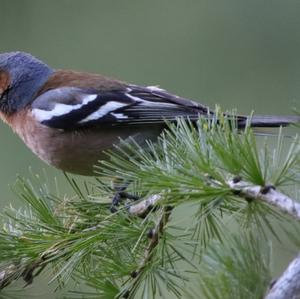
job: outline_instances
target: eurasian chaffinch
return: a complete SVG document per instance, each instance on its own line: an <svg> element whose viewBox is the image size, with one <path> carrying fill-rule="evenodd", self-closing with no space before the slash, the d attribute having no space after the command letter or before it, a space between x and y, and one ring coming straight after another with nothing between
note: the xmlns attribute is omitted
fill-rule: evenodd
<svg viewBox="0 0 300 299"><path fill-rule="evenodd" d="M130 84L105 77L100 75L68 70L55 70L31 55L23 52L0 53L0 116L21 138L25 143L36 155L49 164L68 172L84 175L94 175L94 165L100 160L107 159L107 155L102 152L112 149L114 144L118 144L120 139L125 140L131 136L139 143L143 143L146 139L155 140L165 126L165 120L174 121L179 117L185 117L195 121L201 115L208 113L208 108L196 102L177 96L157 87L151 86L146 87ZM295 116L278 117L266 116L252 117L251 125L261 127L275 127L299 121L299 117ZM239 116L237 120L240 127L245 126L246 117Z"/></svg>

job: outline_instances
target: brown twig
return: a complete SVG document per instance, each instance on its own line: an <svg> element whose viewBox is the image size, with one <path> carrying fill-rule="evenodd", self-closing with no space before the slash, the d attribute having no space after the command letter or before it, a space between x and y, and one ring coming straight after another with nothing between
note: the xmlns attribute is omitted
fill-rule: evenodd
<svg viewBox="0 0 300 299"><path fill-rule="evenodd" d="M139 267L131 273L131 277L135 280L131 286L133 288L143 270L144 270L153 257L155 249L159 243L160 238L163 234L166 226L170 218L173 207L169 206L165 206L159 210L160 215L157 220L155 227L148 232L149 241L144 253L144 256L140 263ZM128 298L130 292L130 288L124 292L123 298ZM144 210L144 211L148 210L146 203L143 209L139 210L140 211ZM155 197L155 201L161 199L160 195L159 197ZM136 215L139 216L139 213Z"/></svg>

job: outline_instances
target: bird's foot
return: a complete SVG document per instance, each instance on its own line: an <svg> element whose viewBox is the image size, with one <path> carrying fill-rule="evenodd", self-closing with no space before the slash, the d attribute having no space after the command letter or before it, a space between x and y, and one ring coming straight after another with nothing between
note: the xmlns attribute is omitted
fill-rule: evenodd
<svg viewBox="0 0 300 299"><path fill-rule="evenodd" d="M123 199L128 199L132 201L136 201L140 199L138 196L134 195L124 191L119 191L117 192L116 192L112 200L112 205L111 203L110 211L113 213L117 212L118 209L117 208L120 204Z"/></svg>

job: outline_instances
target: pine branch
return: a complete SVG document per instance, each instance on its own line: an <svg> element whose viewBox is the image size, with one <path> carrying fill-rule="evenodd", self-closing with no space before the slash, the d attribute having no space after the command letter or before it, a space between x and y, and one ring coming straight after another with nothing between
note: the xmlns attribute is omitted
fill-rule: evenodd
<svg viewBox="0 0 300 299"><path fill-rule="evenodd" d="M144 257L142 261L141 262L136 274L138 275L145 267L147 263L151 260L153 249L157 246L159 242L159 238L163 235L165 227L167 224L169 220L171 214L172 208L171 206L167 206L161 210L161 214L159 218L158 219L156 226L151 230L148 232L149 242L147 248L146 248Z"/></svg>
<svg viewBox="0 0 300 299"><path fill-rule="evenodd" d="M161 136L157 144L149 143L148 151L135 144L127 144L111 155L111 162L106 161L104 165L103 180L99 179L91 187L85 182L83 187L79 186L73 178L67 178L76 196L63 197L50 195L48 189L39 185L36 189L27 181L22 180L18 192L26 206L25 210L10 209L2 218L4 222L0 234L0 286L5 287L18 278L23 278L28 285L49 264L53 270L52 279L62 285L72 279L83 282L95 290L95 298L154 298L158 294L172 293L174 297L181 298L187 285L184 271L199 272L198 263L191 259L205 254L210 243L217 239L220 246L214 261L224 266L228 273L226 280L221 272L219 286L223 278L224 292L220 290L219 297L212 296L207 298L221 298L228 291L227 298L241 298L229 296L238 284L242 292L235 294L248 294L258 280L257 271L249 271L259 256L259 246L252 246L252 236L244 245L236 241L237 252L229 243L227 259L223 259L223 242L229 231L223 219L237 221L242 229L255 228L255 232L267 228L277 237L272 220L277 219L283 220L282 211L300 221L300 205L292 198L278 191L280 187L293 183L298 187L300 183L300 143L298 138L293 139L286 155L284 137L280 135L275 151L265 145L262 152L258 150L253 132L248 128L242 132L235 129L232 122L227 123L225 119L199 120L198 125L180 120ZM126 191L141 195L141 200L133 203L123 202L114 215L109 212L109 203L113 194L108 178L112 177L122 182L133 182ZM188 205L194 207L189 212L188 223L173 224L174 216ZM261 260L255 264L259 274L268 273L267 265ZM216 264L213 262L210 281L211 285L210 293L214 295L217 286L213 283ZM242 290L242 285L247 280L246 274L251 276L251 283ZM261 284L259 292L265 291L266 277ZM233 253L233 258L226 267L226 262ZM228 286L232 278L237 285ZM236 253L240 256L237 262Z"/></svg>
<svg viewBox="0 0 300 299"><path fill-rule="evenodd" d="M300 298L300 255L298 255L289 265L282 275L273 283L270 289L264 299L285 299L289 298L298 299Z"/></svg>
<svg viewBox="0 0 300 299"><path fill-rule="evenodd" d="M141 261L137 269L130 274L133 280L129 287L123 294L123 298L129 298L131 291L131 289L135 289L139 283L139 277L143 272L147 266L151 261L154 255L154 250L159 243L160 239L163 235L167 224L169 220L173 208L170 206L166 206L160 210L160 215L157 220L157 222L154 228L149 230L148 235L149 241L144 253L144 256ZM145 200L139 204L144 208L138 210L139 212L143 210L142 216L149 210L149 205L152 200L156 201L160 199L160 195L150 197L150 202L149 200ZM141 214L139 213L136 215L140 216Z"/></svg>
<svg viewBox="0 0 300 299"><path fill-rule="evenodd" d="M154 194L143 200L135 204L131 204L128 208L129 215L130 214L134 216L138 216L142 217L144 216L153 209L153 208L162 198L160 194Z"/></svg>
<svg viewBox="0 0 300 299"><path fill-rule="evenodd" d="M244 181L239 179L241 178L237 177L228 181L228 185L236 195L246 199L247 200L258 200L266 203L270 205L275 207L282 212L291 216L300 222L300 203L286 195L276 190L274 186L270 185L264 186L253 185Z"/></svg>

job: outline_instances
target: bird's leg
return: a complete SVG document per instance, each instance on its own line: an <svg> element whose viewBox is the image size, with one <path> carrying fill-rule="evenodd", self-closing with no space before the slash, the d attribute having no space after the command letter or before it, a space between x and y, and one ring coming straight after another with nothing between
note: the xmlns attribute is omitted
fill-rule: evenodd
<svg viewBox="0 0 300 299"><path fill-rule="evenodd" d="M139 200L139 197L135 195L129 193L125 191L130 183L127 182L116 188L116 192L113 197L112 200L112 204L110 210L113 213L117 212L117 205L118 207L122 199L128 199L134 201Z"/></svg>

